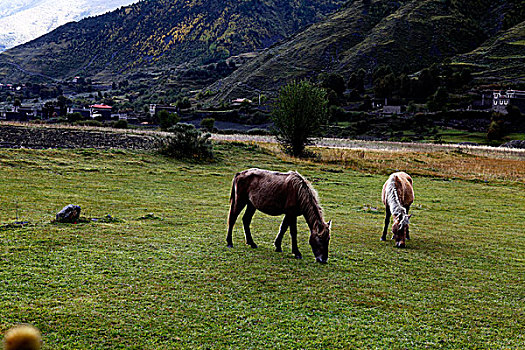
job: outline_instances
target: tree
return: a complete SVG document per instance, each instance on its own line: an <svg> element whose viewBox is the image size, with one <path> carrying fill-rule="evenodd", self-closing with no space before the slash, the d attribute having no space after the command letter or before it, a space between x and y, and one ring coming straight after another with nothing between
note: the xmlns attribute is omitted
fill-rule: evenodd
<svg viewBox="0 0 525 350"><path fill-rule="evenodd" d="M393 93L397 88L398 83L394 73L390 73L385 76L381 78L376 79L374 82L374 93L377 98L388 98L392 97Z"/></svg>
<svg viewBox="0 0 525 350"><path fill-rule="evenodd" d="M436 70L434 69L425 68L420 72L417 83L416 93L417 97L427 97L434 93L439 85L439 78L436 74Z"/></svg>
<svg viewBox="0 0 525 350"><path fill-rule="evenodd" d="M448 91L445 87L441 86L437 90L432 97L428 104L427 103L428 107L431 111L439 111L439 110L443 111L447 109L446 107L449 97Z"/></svg>
<svg viewBox="0 0 525 350"><path fill-rule="evenodd" d="M166 130L171 127L178 123L180 119L176 113L169 113L169 112L165 110L161 110L158 115L159 123L161 130Z"/></svg>
<svg viewBox="0 0 525 350"><path fill-rule="evenodd" d="M321 85L324 88L333 90L337 95L342 96L346 88L346 85L344 79L341 75L336 73L332 73L328 74L325 73L320 75Z"/></svg>
<svg viewBox="0 0 525 350"><path fill-rule="evenodd" d="M272 120L274 123L274 133L286 152L294 156L299 156L304 155L306 145L310 144L313 138L319 136L322 125L326 123L328 119L327 106L328 102L325 90L312 84L308 81L302 81L298 82L294 81L288 84L281 89L272 114Z"/></svg>
<svg viewBox="0 0 525 350"><path fill-rule="evenodd" d="M213 131L215 122L215 119L213 118L205 118L201 120L200 125L201 128L207 131Z"/></svg>
<svg viewBox="0 0 525 350"><path fill-rule="evenodd" d="M502 139L503 135L503 120L499 119L493 117L487 131L487 139L493 141Z"/></svg>

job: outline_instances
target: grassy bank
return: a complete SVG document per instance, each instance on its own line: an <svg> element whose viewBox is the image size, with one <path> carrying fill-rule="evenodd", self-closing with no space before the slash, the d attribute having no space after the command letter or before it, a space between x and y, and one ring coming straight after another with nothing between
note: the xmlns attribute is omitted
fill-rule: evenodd
<svg viewBox="0 0 525 350"><path fill-rule="evenodd" d="M359 162L368 159L356 153L354 161L325 160L325 164L297 161L249 146L221 144L215 164L189 164L142 152L78 150L0 150L0 231L0 269L2 285L0 299L0 330L25 321L42 329L45 349L226 349L296 348L313 349L383 348L524 348L525 277L524 187L520 177L507 177L503 166L496 166L492 178L479 178L463 164L465 154L443 153L455 175L445 176L429 173L413 176L416 194L411 227L412 239L405 250L394 249L392 242L380 242L384 210L380 201L381 187L389 171L403 167L392 158L383 162L370 160L359 172ZM234 249L226 249L225 238L231 179L236 172L252 166L284 171L296 169L312 181L324 205L326 219L334 220L328 265L315 264L307 241L308 229L302 217L299 221L299 247L305 259L293 259L288 235L283 242L284 253L274 253L272 244L281 219L257 213L251 226L258 250L244 246L240 221L234 229ZM82 205L84 218L102 218L109 214L113 219L71 225L51 223L55 213L68 203ZM398 161L409 158L407 170L416 170L422 156L431 168L433 158L423 154L396 153ZM523 162L511 164L520 175ZM12 225L14 221L28 222L23 227Z"/></svg>

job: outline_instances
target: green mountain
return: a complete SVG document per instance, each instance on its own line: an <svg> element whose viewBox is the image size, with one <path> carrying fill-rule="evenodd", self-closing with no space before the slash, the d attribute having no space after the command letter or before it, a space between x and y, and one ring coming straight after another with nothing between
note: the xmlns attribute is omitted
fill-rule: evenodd
<svg viewBox="0 0 525 350"><path fill-rule="evenodd" d="M209 89L216 93L212 102L216 102L233 97L255 97L260 94L272 94L288 80L314 77L323 72L338 72L346 79L354 72L361 68L370 73L379 65L390 65L395 72L414 73L421 69L446 60L457 60L457 64L481 65L484 71L493 73L493 79L500 81L511 78L524 80L525 67L523 63L525 35L523 28L525 17L525 1L486 0L470 1L463 0L363 1L348 1L342 9L325 20L313 25L281 44L268 49L226 78L212 85Z"/></svg>
<svg viewBox="0 0 525 350"><path fill-rule="evenodd" d="M67 24L40 38L0 54L0 81L9 82L33 78L62 79L80 75L107 80L144 69L153 69L161 72L167 68L189 63L199 64L216 61L234 55L267 47L324 18L326 14L334 12L344 1L340 0L295 1L265 0L145 0L104 15Z"/></svg>
<svg viewBox="0 0 525 350"><path fill-rule="evenodd" d="M487 83L497 83L503 81L510 81L508 82L518 81L525 82L525 21L508 30L493 38L492 38L476 49L466 54L455 57L453 63L460 65L466 65L471 67L479 79Z"/></svg>

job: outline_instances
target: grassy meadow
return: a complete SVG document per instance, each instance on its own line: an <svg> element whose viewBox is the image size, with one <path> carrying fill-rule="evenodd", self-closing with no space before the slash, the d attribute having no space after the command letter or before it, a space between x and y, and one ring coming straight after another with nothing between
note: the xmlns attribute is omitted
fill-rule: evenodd
<svg viewBox="0 0 525 350"><path fill-rule="evenodd" d="M172 160L148 152L112 150L0 150L0 332L17 323L31 323L42 331L45 349L407 349L430 348L457 349L525 349L525 207L524 162L445 152L435 153L325 152L318 162L290 159L267 147L235 143L216 144L217 159L211 165ZM273 252L273 241L282 218L256 213L251 226L257 250L245 245L240 219L234 229L234 249L226 248L226 219L229 207L231 179L236 172L253 166L282 171L297 170L310 180L319 193L326 220L333 219L328 265L315 264L308 242L308 228L303 218L299 218L299 247L305 258L296 261L291 253L289 234L283 241L283 253ZM411 237L406 249L395 249L392 241L380 242L384 213L380 197L382 186L390 171L405 170L413 175L416 199L412 207ZM72 224L53 224L54 215L64 206L71 203L82 206L82 217L102 219Z"/></svg>

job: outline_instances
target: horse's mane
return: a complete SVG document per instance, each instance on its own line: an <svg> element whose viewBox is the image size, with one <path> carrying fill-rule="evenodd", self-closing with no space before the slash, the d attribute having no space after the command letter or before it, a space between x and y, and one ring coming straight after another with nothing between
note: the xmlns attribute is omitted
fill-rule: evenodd
<svg viewBox="0 0 525 350"><path fill-rule="evenodd" d="M323 211L321 206L320 206L318 194L317 192L305 178L297 172L293 170L291 179L294 189L296 189L298 195L298 199L301 209L305 211L303 214L306 217L319 219L323 223Z"/></svg>
<svg viewBox="0 0 525 350"><path fill-rule="evenodd" d="M401 203L396 187L396 183L395 179L391 176L388 182L385 190L386 194L386 201L390 208L391 213L396 217L399 218L400 222L402 226L408 224L408 217L406 209Z"/></svg>

